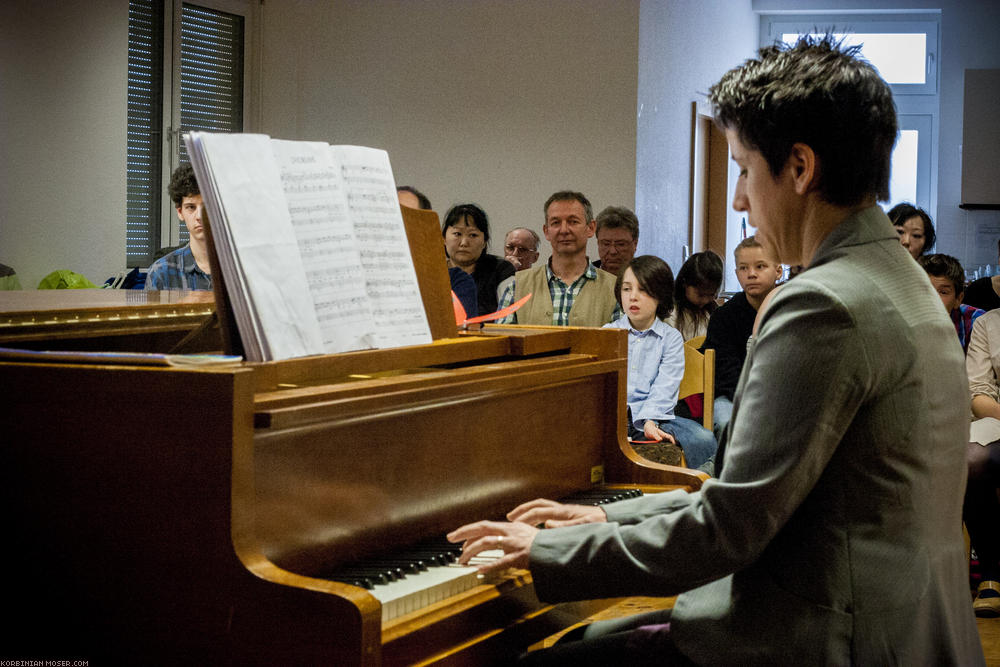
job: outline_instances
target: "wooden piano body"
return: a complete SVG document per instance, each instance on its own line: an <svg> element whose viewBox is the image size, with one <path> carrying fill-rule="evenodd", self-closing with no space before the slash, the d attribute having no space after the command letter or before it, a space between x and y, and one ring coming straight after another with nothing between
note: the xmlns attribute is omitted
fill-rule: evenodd
<svg viewBox="0 0 1000 667"><path fill-rule="evenodd" d="M3 600L14 617L0 634L5 657L83 659L96 664L487 664L502 660L611 602L607 601L552 606L536 600L529 572L514 572L384 623L379 602L367 590L322 578L338 565L395 550L480 518L499 518L516 504L535 497L561 497L602 482L651 488L698 488L706 475L643 460L624 439L627 342L621 330L491 326L476 334L455 335L435 215L405 215L421 288L435 340L427 345L201 369L124 364L0 360L0 441L5 538L1 564L8 580ZM217 277L215 301L210 294L81 290L0 295L0 346L42 350L214 351L235 346L224 285ZM207 326L216 309L223 328Z"/></svg>
<svg viewBox="0 0 1000 667"><path fill-rule="evenodd" d="M0 362L0 381L6 390L0 417L6 545L2 562L9 581L4 599L16 618L4 631L5 655L99 658L131 663L242 664L396 664L435 659L468 664L504 657L596 608L592 605L547 606L535 600L528 573L519 572L383 625L378 602L362 589L317 578L336 564L442 533L469 520L499 516L518 503L536 496L560 497L598 481L696 487L702 478L692 472L645 462L622 439L626 341L612 330L488 327L483 333L436 341L430 345L201 370L132 365Z"/></svg>

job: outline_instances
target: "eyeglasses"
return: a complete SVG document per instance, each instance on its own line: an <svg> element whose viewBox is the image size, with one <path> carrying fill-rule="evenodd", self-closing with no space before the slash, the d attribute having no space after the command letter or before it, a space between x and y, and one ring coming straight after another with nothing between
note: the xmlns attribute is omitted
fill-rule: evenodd
<svg viewBox="0 0 1000 667"><path fill-rule="evenodd" d="M605 240L601 241L598 241L599 248L606 250L613 247L620 252L626 251L633 243L629 241L616 241Z"/></svg>
<svg viewBox="0 0 1000 667"><path fill-rule="evenodd" d="M537 251L536 250L513 245L511 244L506 244L504 247L506 254L514 255L529 254Z"/></svg>

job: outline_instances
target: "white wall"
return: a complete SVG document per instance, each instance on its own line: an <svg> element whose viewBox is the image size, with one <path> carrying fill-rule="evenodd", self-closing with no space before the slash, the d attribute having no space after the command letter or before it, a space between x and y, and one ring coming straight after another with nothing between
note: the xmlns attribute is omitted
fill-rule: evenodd
<svg viewBox="0 0 1000 667"><path fill-rule="evenodd" d="M263 9L262 130L276 137L375 146L389 151L397 183L416 186L428 195L441 218L452 203L476 202L488 212L493 230L491 250L499 255L506 230L526 225L541 233L543 201L557 189L584 191L597 211L608 205L635 206L635 108L638 53L638 0L435 0L431 2L336 0L325 2L290 0L266 3ZM543 239L542 257L548 257L548 245Z"/></svg>
<svg viewBox="0 0 1000 667"><path fill-rule="evenodd" d="M24 288L33 288L44 275L56 269L70 269L83 274L98 285L125 266L125 172L128 0L95 0L83 3L54 0L5 0L0 3L0 207L0 261L17 269Z"/></svg>
<svg viewBox="0 0 1000 667"><path fill-rule="evenodd" d="M637 174L637 212L640 222L639 252L658 255L667 261L676 272L682 264L682 247L688 243L691 199L692 101L705 106L705 93L724 73L755 54L759 27L748 0L643 0L640 11Z"/></svg>

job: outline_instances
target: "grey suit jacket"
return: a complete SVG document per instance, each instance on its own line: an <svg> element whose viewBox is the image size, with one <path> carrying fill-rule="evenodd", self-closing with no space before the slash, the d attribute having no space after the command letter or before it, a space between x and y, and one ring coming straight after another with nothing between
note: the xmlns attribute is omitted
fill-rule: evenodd
<svg viewBox="0 0 1000 667"><path fill-rule="evenodd" d="M809 268L781 289L763 316L737 388L729 447L720 479L708 481L698 493L670 492L609 505L608 523L541 531L532 546L531 565L539 596L549 601L627 595L679 595L672 617L672 636L683 653L701 664L982 664L983 658L971 608L961 524L969 398L961 351L952 325L922 269L908 256L883 212L875 206L845 219L822 244Z"/></svg>

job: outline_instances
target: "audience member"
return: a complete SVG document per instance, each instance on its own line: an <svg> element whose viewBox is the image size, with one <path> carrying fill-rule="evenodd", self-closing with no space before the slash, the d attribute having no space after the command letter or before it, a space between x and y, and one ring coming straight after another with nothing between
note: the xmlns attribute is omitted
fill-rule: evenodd
<svg viewBox="0 0 1000 667"><path fill-rule="evenodd" d="M671 326L677 329L686 341L706 334L710 317L717 307L717 298L722 285L723 275L723 260L713 251L704 251L693 254L685 261L677 275L674 292L675 308L666 321Z"/></svg>
<svg viewBox="0 0 1000 667"><path fill-rule="evenodd" d="M953 257L942 254L921 255L917 260L927 273L931 282L953 322L964 352L968 347L968 343L974 321L985 311L962 304L964 288L964 270L958 260Z"/></svg>
<svg viewBox="0 0 1000 667"><path fill-rule="evenodd" d="M628 330L628 371L627 375L628 437L634 440L668 441L679 445L684 452L687 465L697 469L716 453L717 443L712 433L696 422L674 414L680 383L684 374L685 362L683 343L680 333L663 321L673 306L673 276L669 264L651 254L632 258L618 277L615 287L615 295L625 313L622 317L604 326Z"/></svg>
<svg viewBox="0 0 1000 667"><path fill-rule="evenodd" d="M539 258L538 247L540 243L540 239L536 232L528 228L518 227L508 232L505 238L504 245L505 259L511 263L517 271L529 269Z"/></svg>
<svg viewBox="0 0 1000 667"><path fill-rule="evenodd" d="M484 315L496 311L498 303L497 297L499 283L514 275L515 269L509 262L487 252L490 235L488 219L485 212L474 204L461 204L452 207L446 214L442 230L446 251L451 265L459 268L472 276L477 286L478 302L478 313Z"/></svg>
<svg viewBox="0 0 1000 667"><path fill-rule="evenodd" d="M923 210L907 203L900 203L890 209L888 216L895 227L902 244L914 258L926 253L933 247L936 239L935 231L930 216Z"/></svg>
<svg viewBox="0 0 1000 667"><path fill-rule="evenodd" d="M1000 308L1000 241L998 241L998 261L995 274L991 276L985 276L971 282L966 289L963 303L985 311Z"/></svg>
<svg viewBox="0 0 1000 667"><path fill-rule="evenodd" d="M473 277L457 266L449 266L448 268L451 291L462 305L467 318L478 316L478 293L476 284ZM419 210L434 210L428 197L412 186L397 186L397 195L400 205Z"/></svg>
<svg viewBox="0 0 1000 667"><path fill-rule="evenodd" d="M752 333L755 316L763 300L774 287L781 274L780 264L769 255L754 236L750 236L739 243L734 251L737 278L743 291L735 295L713 313L707 328L706 339L701 349L715 349L716 361L713 412L713 427L717 440L721 443L725 427L729 423L733 410L733 400L737 383L747 355L747 342Z"/></svg>
<svg viewBox="0 0 1000 667"><path fill-rule="evenodd" d="M778 262L807 267L771 301L749 355L734 410L730 443L720 443L720 475L693 492L678 490L593 507L534 500L512 510L508 522L482 521L453 530L448 539L463 542L462 564L488 549L500 549L504 556L478 569L529 568L538 598L547 602L639 595L678 596L674 608L576 629L552 648L525 655L524 665L642 664L649 665L984 664L967 590L967 564L960 530L961 490L966 471L960 453L968 434L967 404L955 400L967 383L950 324L876 201L888 198L891 155L898 129L892 92L873 67L829 36L766 47L709 89L709 99L739 170L732 206L744 212Z"/></svg>
<svg viewBox="0 0 1000 667"><path fill-rule="evenodd" d="M413 186L404 185L396 187L398 200L401 205L420 210L432 210L432 206L429 198Z"/></svg>
<svg viewBox="0 0 1000 667"><path fill-rule="evenodd" d="M204 205L193 169L188 162L175 169L168 186L168 193L176 209L178 218L185 224L189 235L189 243L153 262L147 274L145 285L146 290L188 289L197 290L211 290L212 286L206 236L202 221Z"/></svg>
<svg viewBox="0 0 1000 667"><path fill-rule="evenodd" d="M972 546L979 559L981 579L973 606L976 616L1000 617L1000 532L997 528L1000 521L1000 503L996 494L1000 486L1000 439L983 446L976 442L968 442L967 449L968 475L963 513ZM990 418L1000 419L1000 314L1000 310L993 310L978 318L972 329L966 362L973 416L977 419Z"/></svg>
<svg viewBox="0 0 1000 667"><path fill-rule="evenodd" d="M636 215L629 208L610 206L600 212L596 219L596 232L598 251L600 259L594 263L595 266L616 275L630 262L636 252L639 233L639 224Z"/></svg>
<svg viewBox="0 0 1000 667"><path fill-rule="evenodd" d="M622 314L614 295L615 276L593 266L586 256L587 241L596 233L590 201L580 192L559 191L550 196L544 206L545 220L542 231L552 247L552 255L546 263L518 273L503 289L500 307L505 307L529 294L534 295L517 312L501 320L502 323L567 326L601 326L616 319Z"/></svg>

